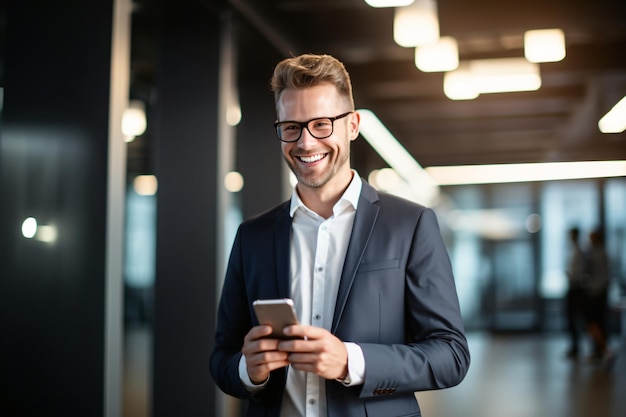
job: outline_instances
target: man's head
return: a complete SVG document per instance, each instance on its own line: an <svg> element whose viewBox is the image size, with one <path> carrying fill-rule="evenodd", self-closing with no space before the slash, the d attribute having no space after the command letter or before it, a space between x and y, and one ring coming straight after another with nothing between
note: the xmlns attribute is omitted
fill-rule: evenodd
<svg viewBox="0 0 626 417"><path fill-rule="evenodd" d="M600 246L604 244L604 233L603 229L599 228L598 228L589 233L589 238L592 245L593 246Z"/></svg>
<svg viewBox="0 0 626 417"><path fill-rule="evenodd" d="M298 180L300 192L305 187L318 190L332 190L332 195L343 191L352 177L349 161L350 157L350 142L358 138L360 115L354 109L350 78L343 64L335 58L328 55L312 55L308 54L283 60L276 66L272 80L272 88L275 94L277 117L276 128L284 158Z"/></svg>
<svg viewBox="0 0 626 417"><path fill-rule="evenodd" d="M295 57L288 58L280 62L275 68L271 83L271 87L274 92L277 109L281 95L285 89L301 89L318 85L325 83L329 83L335 86L340 96L346 100L348 110L354 110L354 104L351 81L348 73L343 64L335 58L329 55L321 55L306 54Z"/></svg>

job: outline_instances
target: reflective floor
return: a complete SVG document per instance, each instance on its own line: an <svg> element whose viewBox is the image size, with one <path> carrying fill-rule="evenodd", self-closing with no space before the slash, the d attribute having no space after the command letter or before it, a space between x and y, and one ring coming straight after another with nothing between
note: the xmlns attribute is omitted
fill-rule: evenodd
<svg viewBox="0 0 626 417"><path fill-rule="evenodd" d="M613 338L612 347L616 354L611 367L591 363L582 357L575 361L565 358L567 343L564 335L491 335L486 333L468 335L472 356L472 363L466 379L459 386L445 390L417 394L424 417L453 417L466 416L499 417L626 417L626 343L620 341L618 337Z"/></svg>
<svg viewBox="0 0 626 417"><path fill-rule="evenodd" d="M487 417L626 417L626 341L614 335L611 345L617 354L611 368L594 365L581 358L577 361L566 359L567 342L564 334L517 334L495 335L487 333L470 333L468 337L472 356L472 364L466 378L459 386L441 391L417 393L424 417L457 417L464 416ZM134 328L128 331L125 346L125 368L124 417L148 417L150 413L148 407L149 390L147 380L150 351L150 336L145 328Z"/></svg>

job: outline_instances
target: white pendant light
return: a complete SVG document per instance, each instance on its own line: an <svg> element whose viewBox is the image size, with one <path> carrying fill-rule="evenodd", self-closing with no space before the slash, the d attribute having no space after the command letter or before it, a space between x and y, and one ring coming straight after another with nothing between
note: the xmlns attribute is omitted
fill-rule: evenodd
<svg viewBox="0 0 626 417"><path fill-rule="evenodd" d="M128 107L124 112L122 118L122 124L121 129L126 138L126 142L131 142L136 136L140 136L145 132L147 125L145 109L145 106L143 102L139 100L131 100Z"/></svg>
<svg viewBox="0 0 626 417"><path fill-rule="evenodd" d="M528 61L536 63L547 62L555 62L563 60L566 55L564 32L560 29L543 29L541 30L530 30L525 32L524 37L524 50L525 56Z"/></svg>
<svg viewBox="0 0 626 417"><path fill-rule="evenodd" d="M399 7L395 9L394 18L394 39L397 44L404 47L414 47L434 43L439 39L439 25L437 7L435 0L415 0L413 4L405 7Z"/></svg>
<svg viewBox="0 0 626 417"><path fill-rule="evenodd" d="M158 187L158 181L155 175L138 175L133 181L133 187L136 193L141 196L148 196L155 195L157 191Z"/></svg>
<svg viewBox="0 0 626 417"><path fill-rule="evenodd" d="M541 78L538 64L529 62L524 58L499 58L495 59L474 60L461 63L458 69L444 74L444 92L448 98L455 100L462 100L475 99L479 94L528 91L535 91L541 87Z"/></svg>
<svg viewBox="0 0 626 417"><path fill-rule="evenodd" d="M372 7L377 8L402 7L412 4L415 0L365 0L365 3Z"/></svg>
<svg viewBox="0 0 626 417"><path fill-rule="evenodd" d="M462 62L456 70L444 73L443 87L445 95L450 99L455 100L471 100L476 98L479 96L479 92L473 80L471 71L470 70L469 62Z"/></svg>
<svg viewBox="0 0 626 417"><path fill-rule="evenodd" d="M480 94L487 93L515 92L522 91L534 91L540 88L541 84L541 79L538 65L530 62L523 58L499 58L495 59L487 59L470 61L470 70L477 89Z"/></svg>
<svg viewBox="0 0 626 417"><path fill-rule="evenodd" d="M455 38L451 37L441 37L437 42L417 47L415 53L415 64L417 68L424 72L438 72L451 71L457 68L459 64L458 53L458 44Z"/></svg>

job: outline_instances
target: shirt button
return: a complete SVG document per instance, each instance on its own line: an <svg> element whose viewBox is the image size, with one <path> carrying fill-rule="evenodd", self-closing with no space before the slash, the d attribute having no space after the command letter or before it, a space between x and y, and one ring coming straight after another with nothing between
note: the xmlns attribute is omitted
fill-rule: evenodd
<svg viewBox="0 0 626 417"><path fill-rule="evenodd" d="M317 267L317 272L322 272L323 271L323 267Z"/></svg>
<svg viewBox="0 0 626 417"><path fill-rule="evenodd" d="M316 401L316 400L312 398L308 400L308 404L311 405L315 405Z"/></svg>
<svg viewBox="0 0 626 417"><path fill-rule="evenodd" d="M315 320L319 320L321 319L321 315L317 314L315 314L314 317Z"/></svg>

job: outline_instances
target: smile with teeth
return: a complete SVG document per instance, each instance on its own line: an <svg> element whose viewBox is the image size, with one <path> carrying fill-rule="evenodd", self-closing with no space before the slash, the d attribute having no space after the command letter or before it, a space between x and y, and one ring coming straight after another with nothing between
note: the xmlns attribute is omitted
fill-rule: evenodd
<svg viewBox="0 0 626 417"><path fill-rule="evenodd" d="M327 155L323 153L322 154L318 154L305 156L298 156L298 159L305 163L311 163L316 162L322 159Z"/></svg>

